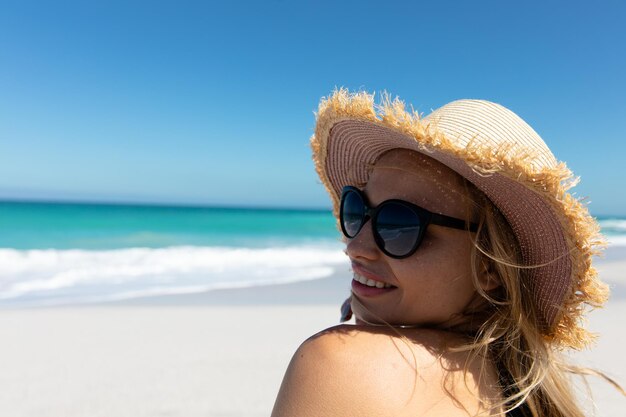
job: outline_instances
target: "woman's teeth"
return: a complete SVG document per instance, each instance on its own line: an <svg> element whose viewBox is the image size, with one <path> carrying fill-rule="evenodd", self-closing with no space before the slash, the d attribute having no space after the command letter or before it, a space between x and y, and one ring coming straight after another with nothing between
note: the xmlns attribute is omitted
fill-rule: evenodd
<svg viewBox="0 0 626 417"><path fill-rule="evenodd" d="M366 278L355 273L354 275L354 279L362 284L372 287L381 288L389 288L392 286L389 284L385 283Z"/></svg>

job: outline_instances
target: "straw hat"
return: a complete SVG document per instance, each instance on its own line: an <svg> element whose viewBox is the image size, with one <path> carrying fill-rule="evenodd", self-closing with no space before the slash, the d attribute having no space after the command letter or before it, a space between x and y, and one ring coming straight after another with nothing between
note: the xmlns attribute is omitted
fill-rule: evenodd
<svg viewBox="0 0 626 417"><path fill-rule="evenodd" d="M382 153L392 148L405 148L421 152L439 161L469 180L489 198L509 222L520 246L523 265L545 265L529 269L527 276L543 333L549 341L560 347L582 348L593 338L582 326L585 305L599 308L606 300L609 290L597 277L597 271L592 265L592 256L599 255L606 242L600 231L598 223L591 217L586 206L567 191L579 181L563 162L558 162L540 136L518 116L501 105L482 100L459 100L447 104L423 118L416 113L405 111L404 103L385 94L381 104L374 105L374 95L364 92L350 93L342 88L320 101L315 131L311 143L316 170L332 199L334 212L337 218L342 187L351 183L366 183L368 176L368 165L373 164Z"/></svg>

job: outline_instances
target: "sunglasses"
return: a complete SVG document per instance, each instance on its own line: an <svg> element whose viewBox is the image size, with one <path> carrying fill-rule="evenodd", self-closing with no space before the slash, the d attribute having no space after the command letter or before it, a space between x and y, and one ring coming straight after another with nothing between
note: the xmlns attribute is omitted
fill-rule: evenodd
<svg viewBox="0 0 626 417"><path fill-rule="evenodd" d="M343 234L349 238L355 238L368 219L372 219L372 228L375 242L381 251L390 257L398 259L409 257L416 251L423 239L427 226L431 224L476 232L478 227L477 223L470 223L468 228L467 223L463 220L431 212L423 208L408 202L396 199L387 200L375 207L370 207L364 194L357 188L353 186L345 186L342 191L340 206L340 222Z"/></svg>

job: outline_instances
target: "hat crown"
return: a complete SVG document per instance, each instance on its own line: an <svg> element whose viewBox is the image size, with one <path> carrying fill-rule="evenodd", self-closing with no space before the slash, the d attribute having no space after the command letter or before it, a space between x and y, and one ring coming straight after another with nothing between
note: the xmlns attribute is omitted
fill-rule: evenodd
<svg viewBox="0 0 626 417"><path fill-rule="evenodd" d="M427 130L441 132L449 139L455 142L459 148L466 148L470 142L474 146L484 146L492 148L508 147L506 154L513 157L521 152L526 152L533 155L529 162L533 169L552 168L557 165L557 160L541 137L522 119L512 111L496 103L484 100L464 99L451 102L437 109L423 119Z"/></svg>

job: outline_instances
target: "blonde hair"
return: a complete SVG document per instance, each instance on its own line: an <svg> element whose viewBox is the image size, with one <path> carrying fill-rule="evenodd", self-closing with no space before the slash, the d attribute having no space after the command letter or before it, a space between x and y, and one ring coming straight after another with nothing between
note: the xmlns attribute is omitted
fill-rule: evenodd
<svg viewBox="0 0 626 417"><path fill-rule="evenodd" d="M585 417L579 405L570 379L570 375L597 375L605 379L623 394L626 394L621 386L601 372L568 364L558 348L552 345L543 333L536 311L530 287L526 278L529 270L535 266L523 265L519 244L508 222L491 201L477 188L460 175L467 200L466 220L478 223L478 229L472 238L471 268L473 284L480 297L487 301L484 311L468 311L461 313L469 318L477 316L481 319L470 332L464 331L473 341L461 346L449 347L452 352L468 351L465 373L470 363L478 360L482 364L480 373L485 373L492 363L498 370L503 394L501 401L492 404L491 411L504 409L508 412L516 408L521 416L544 417ZM501 285L494 290L486 292L481 288L479 275L485 270ZM354 297L353 302L359 303L361 308L367 308ZM409 339L396 332L407 344ZM402 150L414 154L419 153L409 150Z"/></svg>
<svg viewBox="0 0 626 417"><path fill-rule="evenodd" d="M501 213L485 195L467 180L463 179L466 187L466 191L478 213L478 230L475 236L472 252L472 276L477 292L491 304L492 313L474 334L474 342L462 348L471 351L470 358L491 358L497 367L507 373L503 379L505 396L502 404L510 408L523 407L524 415L552 417L584 417L572 386L571 375L585 376L590 374L602 377L622 393L626 394L621 386L603 373L589 368L575 366L567 362L559 349L551 344L545 336L539 323L527 277L528 271L538 265L523 265L520 257L521 251L509 224ZM483 263L495 274L501 285L495 296L481 291L478 279L479 266Z"/></svg>
<svg viewBox="0 0 626 417"><path fill-rule="evenodd" d="M522 265L518 243L508 223L494 205L475 187L465 180L467 192L478 209L478 230L475 236L472 251L472 278L479 294L489 301L491 314L475 333L473 343L459 348L470 350L470 358L490 358L499 370L504 397L500 406L505 406L509 410L520 407L530 416L561 417L584 417L578 405L566 372L570 370L558 353L545 340L537 319L531 291L526 279L528 268ZM480 289L477 272L481 264L485 264L500 284L496 294L488 294Z"/></svg>

